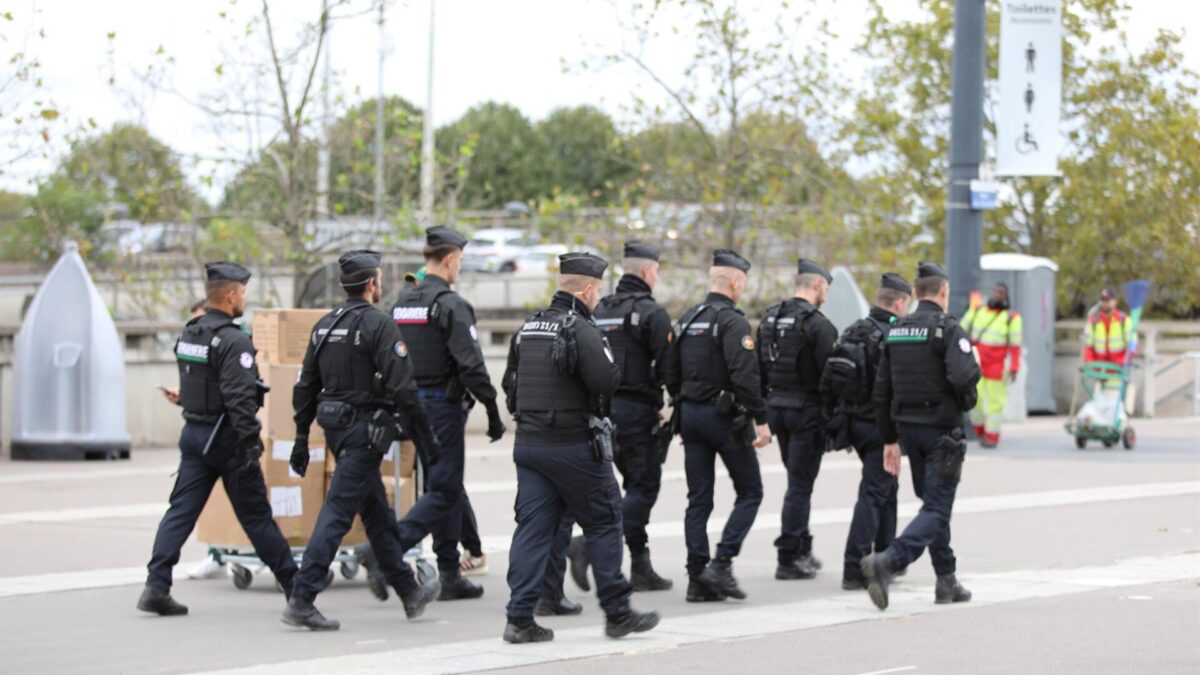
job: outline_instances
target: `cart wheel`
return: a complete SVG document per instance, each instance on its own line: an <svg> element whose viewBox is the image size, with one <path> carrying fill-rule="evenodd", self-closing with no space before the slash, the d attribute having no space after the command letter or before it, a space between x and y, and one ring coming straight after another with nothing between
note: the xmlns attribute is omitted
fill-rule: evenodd
<svg viewBox="0 0 1200 675"><path fill-rule="evenodd" d="M1086 436L1075 436L1075 444L1076 448L1081 450L1085 448L1088 440Z"/></svg>
<svg viewBox="0 0 1200 675"><path fill-rule="evenodd" d="M1125 450L1132 450L1136 442L1136 434L1132 427L1127 427L1122 434L1122 444Z"/></svg>
<svg viewBox="0 0 1200 675"><path fill-rule="evenodd" d="M339 564L339 571L342 577L347 580L350 580L354 578L358 575L360 568L359 563L352 561L345 561Z"/></svg>
<svg viewBox="0 0 1200 675"><path fill-rule="evenodd" d="M325 578L324 586L322 590L327 589L333 582L335 578L335 575L332 569L329 569Z"/></svg>
<svg viewBox="0 0 1200 675"><path fill-rule="evenodd" d="M236 564L232 564L232 575L233 584L240 590L245 590L251 586L253 579L253 574L251 570L243 566Z"/></svg>
<svg viewBox="0 0 1200 675"><path fill-rule="evenodd" d="M438 574L437 570L424 560L419 558L416 562L417 572L417 578L419 583L424 584L433 579L437 578Z"/></svg>
<svg viewBox="0 0 1200 675"><path fill-rule="evenodd" d="M1106 440L1102 440L1103 447L1107 449L1113 448L1116 442L1117 441L1113 440L1104 439Z"/></svg>

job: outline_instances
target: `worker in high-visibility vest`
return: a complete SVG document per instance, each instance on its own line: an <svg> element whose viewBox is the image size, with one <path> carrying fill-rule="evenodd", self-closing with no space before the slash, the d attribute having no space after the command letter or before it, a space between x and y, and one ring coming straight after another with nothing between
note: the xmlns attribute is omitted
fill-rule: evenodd
<svg viewBox="0 0 1200 675"><path fill-rule="evenodd" d="M983 447L996 447L999 441L1002 420L1006 404L1008 384L1016 380L1020 365L1022 320L1018 313L1009 309L1009 291L1005 283L996 283L985 306L979 293L972 293L970 307L960 323L978 352L982 376L977 386L978 404L971 411L971 419L974 430ZM1008 362L1007 373L1005 367L1006 357Z"/></svg>
<svg viewBox="0 0 1200 675"><path fill-rule="evenodd" d="M1114 292L1107 288L1100 291L1098 308L1090 313L1085 330L1084 362L1106 361L1123 367L1129 343L1133 341L1130 318L1117 309L1118 302Z"/></svg>

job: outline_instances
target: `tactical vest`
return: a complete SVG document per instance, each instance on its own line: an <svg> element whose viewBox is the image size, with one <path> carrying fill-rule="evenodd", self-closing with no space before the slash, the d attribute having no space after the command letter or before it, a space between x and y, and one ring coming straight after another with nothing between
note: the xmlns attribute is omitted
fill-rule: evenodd
<svg viewBox="0 0 1200 675"><path fill-rule="evenodd" d="M944 314L916 313L899 319L891 326L884 343L889 352L893 393L891 405L893 416L896 420L935 424L957 425L961 416L956 396L947 378L944 356L946 347L945 338L951 319Z"/></svg>
<svg viewBox="0 0 1200 675"><path fill-rule="evenodd" d="M362 334L361 325L364 314L374 309L369 305L343 305L321 319L315 326L310 338L314 346L320 345L317 361L323 389L323 397L339 400L361 407L368 405L383 392L377 392L376 373L374 358L375 345L370 343L370 336ZM353 314L337 322L338 317L347 310Z"/></svg>
<svg viewBox="0 0 1200 675"><path fill-rule="evenodd" d="M813 390L816 383L801 382L799 362L802 352L807 345L807 339L802 330L805 321L816 311L815 307L803 308L797 300L790 299L769 309L764 319L760 337L759 353L762 370L765 374L770 394L799 395L804 389Z"/></svg>
<svg viewBox="0 0 1200 675"><path fill-rule="evenodd" d="M420 285L404 290L392 310L392 317L400 330L413 358L414 377L419 386L436 386L445 382L455 375L456 371L447 346L447 338L441 327L441 306L437 301L440 296L453 292L450 288Z"/></svg>
<svg viewBox="0 0 1200 675"><path fill-rule="evenodd" d="M657 395L658 387L653 376L653 357L648 344L647 330L644 323L647 317L639 311L639 303L651 297L649 293L618 293L606 297L601 300L594 313L595 324L603 336L607 339L615 360L620 366L622 375L620 388Z"/></svg>
<svg viewBox="0 0 1200 675"><path fill-rule="evenodd" d="M221 341L218 334L223 327L237 327L232 321L226 320L213 324L204 322L206 315L189 321L175 345L175 351L180 377L180 402L187 420L204 423L214 423L225 410L219 387L219 373L217 365L212 360Z"/></svg>
<svg viewBox="0 0 1200 675"><path fill-rule="evenodd" d="M695 307L679 321L675 328L675 339L682 375L681 397L698 402L707 402L722 391L732 391L732 383L720 343L718 317L726 308L703 304Z"/></svg>
<svg viewBox="0 0 1200 675"><path fill-rule="evenodd" d="M553 357L555 341L565 339L563 332L567 314L555 309L547 309L536 314L525 322L515 339L515 347L518 351L517 386L517 412L568 411L585 412L590 409L589 396L578 376L561 374Z"/></svg>

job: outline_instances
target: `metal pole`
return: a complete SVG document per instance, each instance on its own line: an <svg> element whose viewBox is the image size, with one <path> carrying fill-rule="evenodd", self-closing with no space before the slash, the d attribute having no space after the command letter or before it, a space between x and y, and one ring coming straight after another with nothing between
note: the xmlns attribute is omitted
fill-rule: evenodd
<svg viewBox="0 0 1200 675"><path fill-rule="evenodd" d="M420 188L420 209L424 227L430 227L433 223L434 197L434 147L433 102L434 50L435 29L434 0L429 1L429 25L427 75L427 92L425 109L423 115Z"/></svg>
<svg viewBox="0 0 1200 675"><path fill-rule="evenodd" d="M947 229L945 239L945 254L951 285L951 293L948 313L961 317L968 307L968 294L980 285L980 257L982 253L982 212L970 209L970 180L978 178L983 146L982 132L985 67L986 19L985 0L955 0L951 114L950 162L947 202Z"/></svg>
<svg viewBox="0 0 1200 675"><path fill-rule="evenodd" d="M385 178L384 169L384 72L385 50L385 22L384 17L385 3L381 2L379 6L378 26L379 30L378 85L376 104L375 137L375 166L374 219L376 226L384 221Z"/></svg>
<svg viewBox="0 0 1200 675"><path fill-rule="evenodd" d="M318 157L317 178L317 195L316 214L318 219L328 218L330 213L329 204L330 139L331 120L330 95L331 62L330 51L331 26L328 22L328 0L322 0L322 16L325 21L323 76L321 85L322 111L321 125L322 131Z"/></svg>

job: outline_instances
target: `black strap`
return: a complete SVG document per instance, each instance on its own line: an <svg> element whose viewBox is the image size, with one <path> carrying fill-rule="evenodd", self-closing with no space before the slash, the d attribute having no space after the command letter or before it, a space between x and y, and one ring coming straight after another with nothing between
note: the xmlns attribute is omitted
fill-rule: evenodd
<svg viewBox="0 0 1200 675"><path fill-rule="evenodd" d="M319 355L319 352L334 329L345 317L371 306L368 303L347 309L337 316L328 328L317 344L314 349L314 358Z"/></svg>

